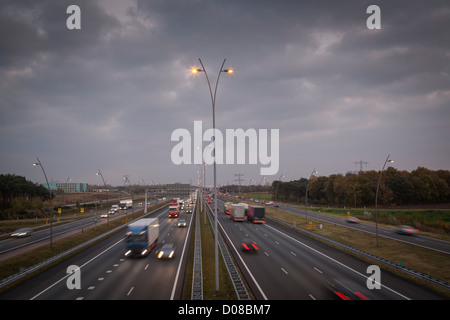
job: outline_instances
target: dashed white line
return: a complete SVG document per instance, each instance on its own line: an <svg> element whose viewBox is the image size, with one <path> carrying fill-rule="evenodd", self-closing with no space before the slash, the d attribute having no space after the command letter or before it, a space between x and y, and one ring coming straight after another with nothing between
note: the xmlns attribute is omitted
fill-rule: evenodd
<svg viewBox="0 0 450 320"><path fill-rule="evenodd" d="M311 299L316 300L316 298L310 294L309 295L308 293L309 297L311 297Z"/></svg>
<svg viewBox="0 0 450 320"><path fill-rule="evenodd" d="M127 294L127 296L129 296L133 290L134 288L135 287L131 287L131 288Z"/></svg>
<svg viewBox="0 0 450 320"><path fill-rule="evenodd" d="M280 269L286 274L288 274L288 272L283 268Z"/></svg>
<svg viewBox="0 0 450 320"><path fill-rule="evenodd" d="M322 274L323 272L317 268L315 266L314 269L315 270L320 273Z"/></svg>
<svg viewBox="0 0 450 320"><path fill-rule="evenodd" d="M88 290L92 290L95 289L95 286L92 286L88 287Z"/></svg>
<svg viewBox="0 0 450 320"><path fill-rule="evenodd" d="M149 266L149 264L147 264L144 269L144 270L148 270L147 269Z"/></svg>
<svg viewBox="0 0 450 320"><path fill-rule="evenodd" d="M290 253L295 256L297 255L294 253L295 252L290 251Z"/></svg>

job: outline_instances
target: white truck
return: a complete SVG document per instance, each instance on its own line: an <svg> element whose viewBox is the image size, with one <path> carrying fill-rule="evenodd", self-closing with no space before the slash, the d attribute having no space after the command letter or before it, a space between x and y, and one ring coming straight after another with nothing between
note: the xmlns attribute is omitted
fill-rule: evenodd
<svg viewBox="0 0 450 320"><path fill-rule="evenodd" d="M125 255L130 257L135 256L147 256L156 245L159 237L159 218L144 218L132 223L128 225L128 230L127 230L125 246L126 246L126 251Z"/></svg>
<svg viewBox="0 0 450 320"><path fill-rule="evenodd" d="M232 219L234 221L244 221L245 219L245 206L242 204L232 204L231 206L230 215L230 219Z"/></svg>
<svg viewBox="0 0 450 320"><path fill-rule="evenodd" d="M126 199L128 200L121 200L119 205L120 207L120 209L125 209L125 210L129 208L132 208L133 202L131 199Z"/></svg>

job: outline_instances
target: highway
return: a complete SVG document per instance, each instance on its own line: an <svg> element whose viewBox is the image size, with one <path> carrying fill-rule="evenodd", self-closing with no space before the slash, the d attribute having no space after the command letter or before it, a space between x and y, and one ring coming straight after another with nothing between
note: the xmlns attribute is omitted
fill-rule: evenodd
<svg viewBox="0 0 450 320"><path fill-rule="evenodd" d="M48 222L47 228L32 232L29 236L22 238L11 238L0 241L0 261L8 258L17 254L18 249L22 249L21 252L28 247L31 249L41 245L44 245L50 242L51 233L54 240L59 236L64 236L72 232L79 232L83 229L108 222L108 219L113 220L124 216L128 211L128 213L144 209L141 207L124 210L120 210L116 213L108 217L110 218L101 218L102 213L107 213L110 209L99 211L95 216L91 216L70 222L61 223L57 223L54 218L52 232L50 228L50 222ZM153 204L155 202L149 202L149 205Z"/></svg>
<svg viewBox="0 0 450 320"><path fill-rule="evenodd" d="M373 274L367 272L369 264L333 248L287 229L269 221L265 224L255 224L248 221L238 222L230 220L228 215L223 213L223 202L219 200L218 204L219 222L227 239L232 245L232 251L252 289L258 299L308 300L335 299L339 298L335 292L340 292L353 299L381 299L385 300L434 299L443 298L434 293L381 269L380 288L370 290L367 286L368 277ZM242 252L241 247L242 238L249 238L253 240L259 249L256 253Z"/></svg>
<svg viewBox="0 0 450 320"><path fill-rule="evenodd" d="M153 213L150 217L158 217L160 222L160 234L158 243L146 258L128 258L124 256L125 250L125 232L121 232L47 270L0 296L0 299L37 300L138 300L143 299L158 300L181 299L181 285L184 280L184 263L187 257L187 252L183 253L186 247L188 233L191 229L191 222L192 214L181 213L179 217L186 220L188 226L181 228L177 227L177 219L168 217L168 208L166 207ZM71 265L80 266L81 284L81 289L68 289L67 284L68 275L67 268ZM169 242L173 243L176 249L174 258L169 260L161 260L157 258L157 254L162 245Z"/></svg>
<svg viewBox="0 0 450 320"><path fill-rule="evenodd" d="M381 269L380 281L380 289L370 289L367 284L368 280L373 286L368 269L370 264L322 243L292 231L270 221L264 224L254 224L248 221L234 222L223 211L223 201L218 201L219 229L255 298L259 300L333 300L348 297L354 299L389 300L431 299L435 300L446 299L436 293ZM177 227L177 218L168 219L168 207L154 211L151 217L158 217L160 222L160 233L158 244L146 258L125 258L125 232L120 232L79 253L0 295L1 300L176 300L183 299L181 295L188 252L183 250L189 246L193 214L181 213L180 218L186 219L188 227L182 228ZM72 265L80 266L81 289L68 289L67 282L70 276L66 269ZM162 245L168 242L173 243L177 249L172 260L158 260L157 254ZM243 252L240 247L242 238L251 238L260 249L255 253Z"/></svg>
<svg viewBox="0 0 450 320"><path fill-rule="evenodd" d="M47 228L40 230L32 232L28 237L20 238L11 238L0 241L0 258L3 258L3 254L9 253L15 250L40 242L50 239L51 230L50 229L50 223L49 221ZM101 214L108 211L100 211L97 216L90 217L78 220L71 222L60 224L54 220L53 224L52 233L54 237L71 232L77 230L81 230L92 225L96 223L103 223L108 220L104 218L100 218ZM119 216L123 216L123 212L119 211L119 212L109 217L113 219Z"/></svg>

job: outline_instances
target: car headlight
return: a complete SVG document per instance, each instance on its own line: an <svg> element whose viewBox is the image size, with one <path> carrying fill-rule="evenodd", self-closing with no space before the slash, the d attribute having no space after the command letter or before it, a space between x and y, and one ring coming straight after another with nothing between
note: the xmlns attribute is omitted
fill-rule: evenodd
<svg viewBox="0 0 450 320"><path fill-rule="evenodd" d="M173 258L172 257L174 253L174 251L171 251L170 255L169 253L169 258Z"/></svg>
<svg viewBox="0 0 450 320"><path fill-rule="evenodd" d="M160 251L158 255L158 258L161 258L163 256L164 252L162 251Z"/></svg>

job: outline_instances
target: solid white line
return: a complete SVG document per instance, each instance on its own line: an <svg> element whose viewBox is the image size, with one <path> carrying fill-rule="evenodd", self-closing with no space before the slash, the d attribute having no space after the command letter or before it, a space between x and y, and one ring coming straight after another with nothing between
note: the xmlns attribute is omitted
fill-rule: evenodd
<svg viewBox="0 0 450 320"><path fill-rule="evenodd" d="M364 278L368 279L368 277L363 274L362 274L346 265L330 257L319 251L288 235L284 233L269 225L266 226L289 238L297 242L303 246L321 255L334 262L363 277ZM392 292L404 298L404 299L411 300L411 299L386 286L382 284L379 284L382 286Z"/></svg>
<svg viewBox="0 0 450 320"><path fill-rule="evenodd" d="M227 233L225 231L220 222L218 220L218 224L222 229L229 242L237 254L243 265L247 271L253 281L261 294L264 300L268 300L267 296L264 293L261 288L259 284L254 277L252 273L247 266L243 260L241 256L229 237ZM265 253L267 256L269 255L265 252Z"/></svg>
<svg viewBox="0 0 450 320"><path fill-rule="evenodd" d="M178 280L178 279L180 272L181 266L183 259L183 258L187 244L188 235L192 226L193 222L193 219L191 214L190 225L189 223L189 228L186 235L182 253L178 267L174 283L170 298L170 300L173 300L174 298L176 287ZM195 207L194 210L196 209Z"/></svg>

